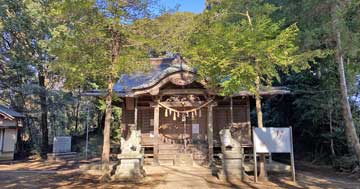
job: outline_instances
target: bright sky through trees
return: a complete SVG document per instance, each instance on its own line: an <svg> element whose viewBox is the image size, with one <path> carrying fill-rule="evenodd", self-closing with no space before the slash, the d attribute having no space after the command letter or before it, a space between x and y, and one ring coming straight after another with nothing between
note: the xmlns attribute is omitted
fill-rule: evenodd
<svg viewBox="0 0 360 189"><path fill-rule="evenodd" d="M188 12L201 13L205 8L205 0L161 0L160 2L166 7L171 8L175 7L178 3L180 5L179 10L179 11L184 12Z"/></svg>

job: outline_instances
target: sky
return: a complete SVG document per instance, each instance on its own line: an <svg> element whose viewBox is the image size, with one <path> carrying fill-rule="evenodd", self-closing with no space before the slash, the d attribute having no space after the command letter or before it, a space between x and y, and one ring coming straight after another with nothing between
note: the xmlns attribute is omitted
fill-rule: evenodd
<svg viewBox="0 0 360 189"><path fill-rule="evenodd" d="M178 3L180 6L179 11L184 12L188 12L201 13L205 8L205 0L161 0L159 1L163 4L162 5L168 8L174 8Z"/></svg>

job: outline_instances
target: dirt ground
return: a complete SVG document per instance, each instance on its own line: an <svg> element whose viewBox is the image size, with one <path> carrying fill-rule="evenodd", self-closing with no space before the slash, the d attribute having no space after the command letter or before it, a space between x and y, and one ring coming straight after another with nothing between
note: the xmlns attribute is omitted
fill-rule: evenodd
<svg viewBox="0 0 360 189"><path fill-rule="evenodd" d="M26 162L17 162L10 164L0 164L0 188L140 188L173 189L194 188L198 189L207 188L249 188L253 189L260 188L294 188L298 189L307 188L315 189L320 188L346 188L353 189L360 188L360 178L354 178L349 175L337 173L330 168L316 167L318 168L300 167L297 171L297 184L292 183L290 173L269 173L269 181L254 184L252 176L247 177L246 181L232 180L227 181L221 177L219 178L212 176L210 171L207 167L194 166L190 167L162 166L144 166L147 173L146 178L136 183L115 182L107 183L101 183L99 176L86 174L82 173L79 168L79 164L59 163L50 163L39 161L28 161Z"/></svg>

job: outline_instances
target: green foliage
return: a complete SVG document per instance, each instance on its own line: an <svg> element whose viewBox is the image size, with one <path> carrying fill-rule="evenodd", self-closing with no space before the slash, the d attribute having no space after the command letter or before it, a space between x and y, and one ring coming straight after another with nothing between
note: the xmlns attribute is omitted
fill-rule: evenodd
<svg viewBox="0 0 360 189"><path fill-rule="evenodd" d="M51 33L52 37L48 44L49 50L55 57L56 63L52 65L52 69L65 78L65 87L72 89L80 86L85 88L95 84L102 88L106 88L105 84L110 76L116 78L123 73L128 73L134 70L145 69L146 65L147 50L145 45L146 39L137 37L135 28L130 23L148 14L146 6L149 1L140 1L134 4L124 1L121 6L114 1L64 1L62 2L55 2L52 8L52 16L55 20L56 26ZM112 33L114 31L119 32L121 40L120 57L113 66L112 47L113 38Z"/></svg>
<svg viewBox="0 0 360 189"><path fill-rule="evenodd" d="M303 151L301 152L308 152L307 156L317 160L319 156L325 157L329 157L329 162L334 162L334 157L330 156L330 140L334 139L335 151L336 155L341 156L347 153L347 149L344 129L345 125L341 114L340 99L340 93L337 68L333 55L326 58L317 59L318 65L311 65L310 71L303 71L299 73L284 77L285 85L294 90L294 98L285 103L293 105L293 115L287 117L292 120L287 123L295 126L294 130L300 133L299 137L295 140ZM356 79L359 72L358 60L359 60L358 33L356 29L359 22L357 19L359 10L358 1L330 1L319 0L285 1L271 0L271 2L282 8L273 16L278 19L284 19L285 24L290 24L296 22L300 29L299 35L301 44L301 49L320 49L331 52L335 48L334 33L332 25L332 7L335 3L339 3L342 7L342 11L338 12L340 18L340 27L343 51L345 56L345 65L349 96L357 96L359 89ZM268 125L276 125L284 122L270 118L281 116L280 109L271 108L275 110L266 115L264 120L268 120ZM352 99L357 99L349 97L353 113L353 117L358 128L359 124L356 120L359 120L359 106ZM332 115L333 134L331 136L329 127L330 123L329 116L330 112Z"/></svg>
<svg viewBox="0 0 360 189"><path fill-rule="evenodd" d="M180 53L184 52L186 48L186 44L195 28L195 14L186 12L177 12L175 13L166 13L154 19L145 19L139 20L135 22L134 27L139 35L148 40L147 44L149 47L151 56L155 57L162 56L172 56L176 53Z"/></svg>
<svg viewBox="0 0 360 189"><path fill-rule="evenodd" d="M153 0L122 1L108 0L50 1L36 0L1 0L0 5L0 102L5 102L27 115L26 131L31 137L36 149L40 144L40 116L41 112L39 94L46 92L48 117L50 132L49 136L68 134L83 136L87 123L91 129L101 128L104 117L105 102L81 97L79 93L89 89L103 89L107 87L108 79L112 77L114 81L122 74L147 69L147 57L171 56L176 53L180 53L196 67L201 77L209 82L210 86L216 89L220 86L223 95L231 95L241 90L249 90L255 93L255 78L260 75L262 85L268 86L281 84L292 90L294 95L266 101L264 105L265 126L275 126L294 125L295 142L305 157L313 159L330 154L329 140L335 140L335 153L340 156L347 153L343 119L341 115L337 70L332 53L335 45L331 11L334 3L338 3L342 10L337 12L345 61L346 74L354 120L358 128L360 123L359 93L360 27L360 4L358 0L343 1L325 0L208 0L207 4L209 9L197 16L192 13L168 12L154 19L152 12ZM113 105L112 122L112 139L118 141L121 134L120 122L121 109ZM113 51L114 33L118 33L121 39L118 62L113 62ZM46 86L39 86L38 74L46 76ZM329 131L330 115L334 133Z"/></svg>
<svg viewBox="0 0 360 189"><path fill-rule="evenodd" d="M309 51L303 52L299 49L298 42L298 27L294 24L284 28L283 21L275 21L270 17L277 8L270 4L264 3L260 1L227 1L213 7L200 18L198 27L191 41L190 50L187 55L199 69L200 75L211 81L213 85L222 85L224 95L230 95L242 90L249 90L255 92L255 80L258 75L266 85L272 85L273 79L280 80L279 72L288 73L290 71L298 72L310 67L308 63L314 61L314 57L319 56L324 56L325 53L318 51Z"/></svg>

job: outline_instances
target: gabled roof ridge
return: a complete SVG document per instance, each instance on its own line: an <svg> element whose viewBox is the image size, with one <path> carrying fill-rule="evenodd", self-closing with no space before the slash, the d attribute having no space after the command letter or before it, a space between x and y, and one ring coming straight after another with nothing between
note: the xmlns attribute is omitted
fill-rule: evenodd
<svg viewBox="0 0 360 189"><path fill-rule="evenodd" d="M11 119L13 119L17 117L25 117L24 115L20 113L15 111L8 107L0 104L0 113L10 118Z"/></svg>

